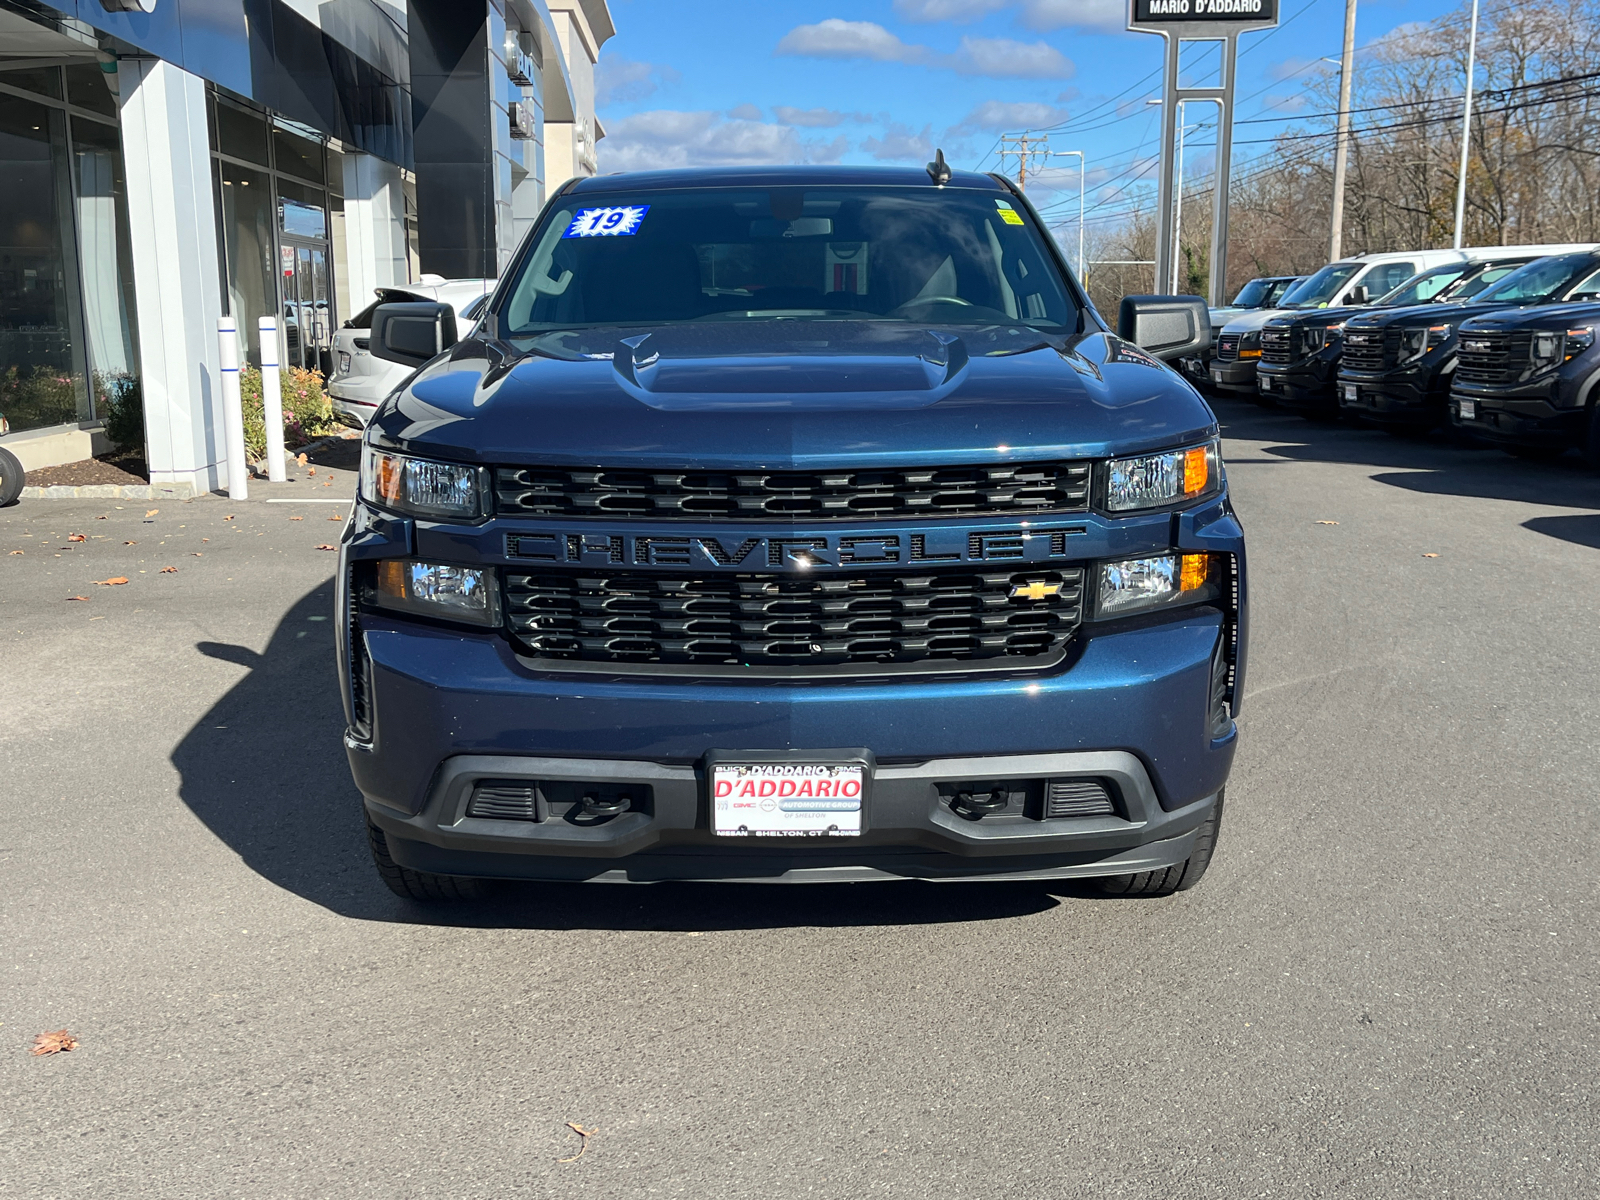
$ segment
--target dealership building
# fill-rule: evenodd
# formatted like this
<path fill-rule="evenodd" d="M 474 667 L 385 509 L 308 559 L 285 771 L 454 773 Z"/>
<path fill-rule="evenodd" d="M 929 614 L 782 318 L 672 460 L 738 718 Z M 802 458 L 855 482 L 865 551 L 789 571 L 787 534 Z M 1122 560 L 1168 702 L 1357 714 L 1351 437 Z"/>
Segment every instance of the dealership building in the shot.
<path fill-rule="evenodd" d="M 375 290 L 424 280 L 497 277 L 552 186 L 595 171 L 594 67 L 601 45 L 615 32 L 606 0 L 15 0 L 0 0 L 0 334 L 0 441 L 30 469 L 84 458 L 105 445 L 100 423 L 134 388 L 143 401 L 146 459 L 152 482 L 201 493 L 226 484 L 217 327 L 222 315 L 235 317 L 245 357 L 259 364 L 258 317 L 278 317 L 280 362 L 328 371 L 333 328 L 368 305 Z"/>

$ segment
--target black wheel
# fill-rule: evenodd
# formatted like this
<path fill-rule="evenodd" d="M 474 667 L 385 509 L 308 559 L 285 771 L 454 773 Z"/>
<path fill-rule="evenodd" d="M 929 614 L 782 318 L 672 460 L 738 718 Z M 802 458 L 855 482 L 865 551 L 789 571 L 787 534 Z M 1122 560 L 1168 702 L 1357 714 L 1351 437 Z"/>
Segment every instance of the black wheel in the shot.
<path fill-rule="evenodd" d="M 1163 897 L 1194 887 L 1204 875 L 1213 856 L 1219 833 L 1226 792 L 1218 794 L 1217 801 L 1211 812 L 1199 828 L 1192 853 L 1184 862 L 1169 867 L 1151 871 L 1107 877 L 1097 881 L 1101 891 L 1111 895 L 1135 897 Z"/>
<path fill-rule="evenodd" d="M 479 900 L 487 894 L 484 881 L 471 878 L 441 875 L 413 870 L 396 864 L 390 855 L 385 833 L 368 819 L 367 825 L 370 847 L 374 863 L 380 876 L 389 889 L 402 898 L 426 902 L 453 902 Z"/>
<path fill-rule="evenodd" d="M 1533 462 L 1552 462 L 1562 457 L 1567 449 L 1561 446 L 1505 444 L 1501 448 L 1514 457 Z"/>
<path fill-rule="evenodd" d="M 25 473 L 19 460 L 9 451 L 0 446 L 0 507 L 8 506 L 17 500 L 24 485 Z"/>

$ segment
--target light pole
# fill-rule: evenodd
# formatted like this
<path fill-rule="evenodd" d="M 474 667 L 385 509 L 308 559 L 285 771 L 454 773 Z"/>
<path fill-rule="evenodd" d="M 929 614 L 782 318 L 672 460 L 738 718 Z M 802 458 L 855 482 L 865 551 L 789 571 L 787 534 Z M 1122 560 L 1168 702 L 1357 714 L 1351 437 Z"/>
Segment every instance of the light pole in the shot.
<path fill-rule="evenodd" d="M 1464 212 L 1469 151 L 1469 141 L 1475 59 L 1475 49 L 1479 10 L 1478 0 L 1473 0 L 1469 41 L 1461 141 L 1461 150 L 1455 211 L 1453 248 L 1461 249 L 1463 238 Z"/>
<path fill-rule="evenodd" d="M 1175 205 L 1173 216 L 1173 249 L 1168 284 L 1170 293 L 1177 293 L 1180 270 L 1182 197 L 1185 135 L 1188 131 L 1201 128 L 1204 122 L 1188 127 L 1184 122 L 1186 100 L 1179 99 L 1178 104 L 1177 137 L 1178 141 L 1176 168 Z M 1161 99 L 1147 100 L 1147 104 L 1161 104 Z"/>
<path fill-rule="evenodd" d="M 1339 105 L 1330 219 L 1330 261 L 1338 261 L 1342 255 L 1342 233 L 1348 153 L 1354 40 L 1358 0 L 1346 0 L 1344 36 L 1340 65 Z"/>
<path fill-rule="evenodd" d="M 1077 156 L 1080 161 L 1080 200 L 1078 218 L 1078 267 L 1079 283 L 1087 289 L 1084 235 L 1086 158 L 1083 151 L 1054 151 L 1055 155 L 1064 157 Z"/>

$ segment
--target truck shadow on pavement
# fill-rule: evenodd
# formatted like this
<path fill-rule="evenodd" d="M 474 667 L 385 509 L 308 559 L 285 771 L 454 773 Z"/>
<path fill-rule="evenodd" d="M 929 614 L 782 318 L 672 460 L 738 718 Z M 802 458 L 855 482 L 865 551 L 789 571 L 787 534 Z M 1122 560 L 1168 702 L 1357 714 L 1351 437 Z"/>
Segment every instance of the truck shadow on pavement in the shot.
<path fill-rule="evenodd" d="M 468 905 L 425 907 L 396 898 L 380 883 L 369 857 L 359 794 L 352 784 L 342 742 L 344 719 L 335 670 L 331 580 L 309 591 L 284 615 L 264 653 L 225 643 L 199 642 L 199 653 L 244 667 L 249 673 L 212 707 L 175 748 L 171 760 L 181 774 L 180 796 L 198 818 L 250 868 L 270 882 L 342 916 L 367 920 L 484 928 L 698 931 L 805 926 L 909 925 L 976 921 L 1028 915 L 1055 907 L 1077 890 L 1063 885 L 898 883 L 785 886 L 721 884 L 581 885 L 510 883 L 496 885 L 491 899 Z"/>
<path fill-rule="evenodd" d="M 1600 510 L 1600 476 L 1588 470 L 1576 452 L 1548 462 L 1521 460 L 1493 447 L 1453 443 L 1443 430 L 1397 436 L 1375 427 L 1310 421 L 1284 408 L 1263 408 L 1247 401 L 1211 399 L 1225 438 L 1265 442 L 1259 455 L 1234 455 L 1227 460 L 1238 465 L 1264 465 L 1277 462 L 1327 462 L 1392 468 L 1370 476 L 1377 482 L 1423 494 L 1489 498 L 1552 506 Z M 1597 545 L 1595 523 L 1579 516 L 1526 521 L 1526 527 L 1542 534 L 1588 546 Z"/>

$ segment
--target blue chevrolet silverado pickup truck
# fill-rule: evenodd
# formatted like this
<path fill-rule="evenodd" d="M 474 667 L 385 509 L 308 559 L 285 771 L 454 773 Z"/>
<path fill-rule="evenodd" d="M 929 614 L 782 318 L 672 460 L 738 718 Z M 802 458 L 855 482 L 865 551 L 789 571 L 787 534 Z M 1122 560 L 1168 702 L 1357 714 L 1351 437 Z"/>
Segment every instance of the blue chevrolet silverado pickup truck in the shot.
<path fill-rule="evenodd" d="M 378 409 L 366 433 L 358 498 L 341 547 L 338 605 L 347 748 L 381 878 L 400 895 L 426 901 L 473 897 L 493 878 L 612 882 L 1083 879 L 1116 894 L 1161 895 L 1194 885 L 1213 854 L 1235 745 L 1247 630 L 1243 532 L 1230 504 L 1214 413 L 1156 354 L 1112 333 L 1090 303 L 1033 210 L 1006 179 L 949 171 L 941 157 L 927 169 L 797 168 L 624 174 L 571 181 L 553 195 L 470 335 L 458 341 L 452 312 L 436 304 L 383 305 L 373 317 L 373 352 L 418 368 Z M 1123 303 L 1175 356 L 1204 346 L 1204 308 Z"/>

